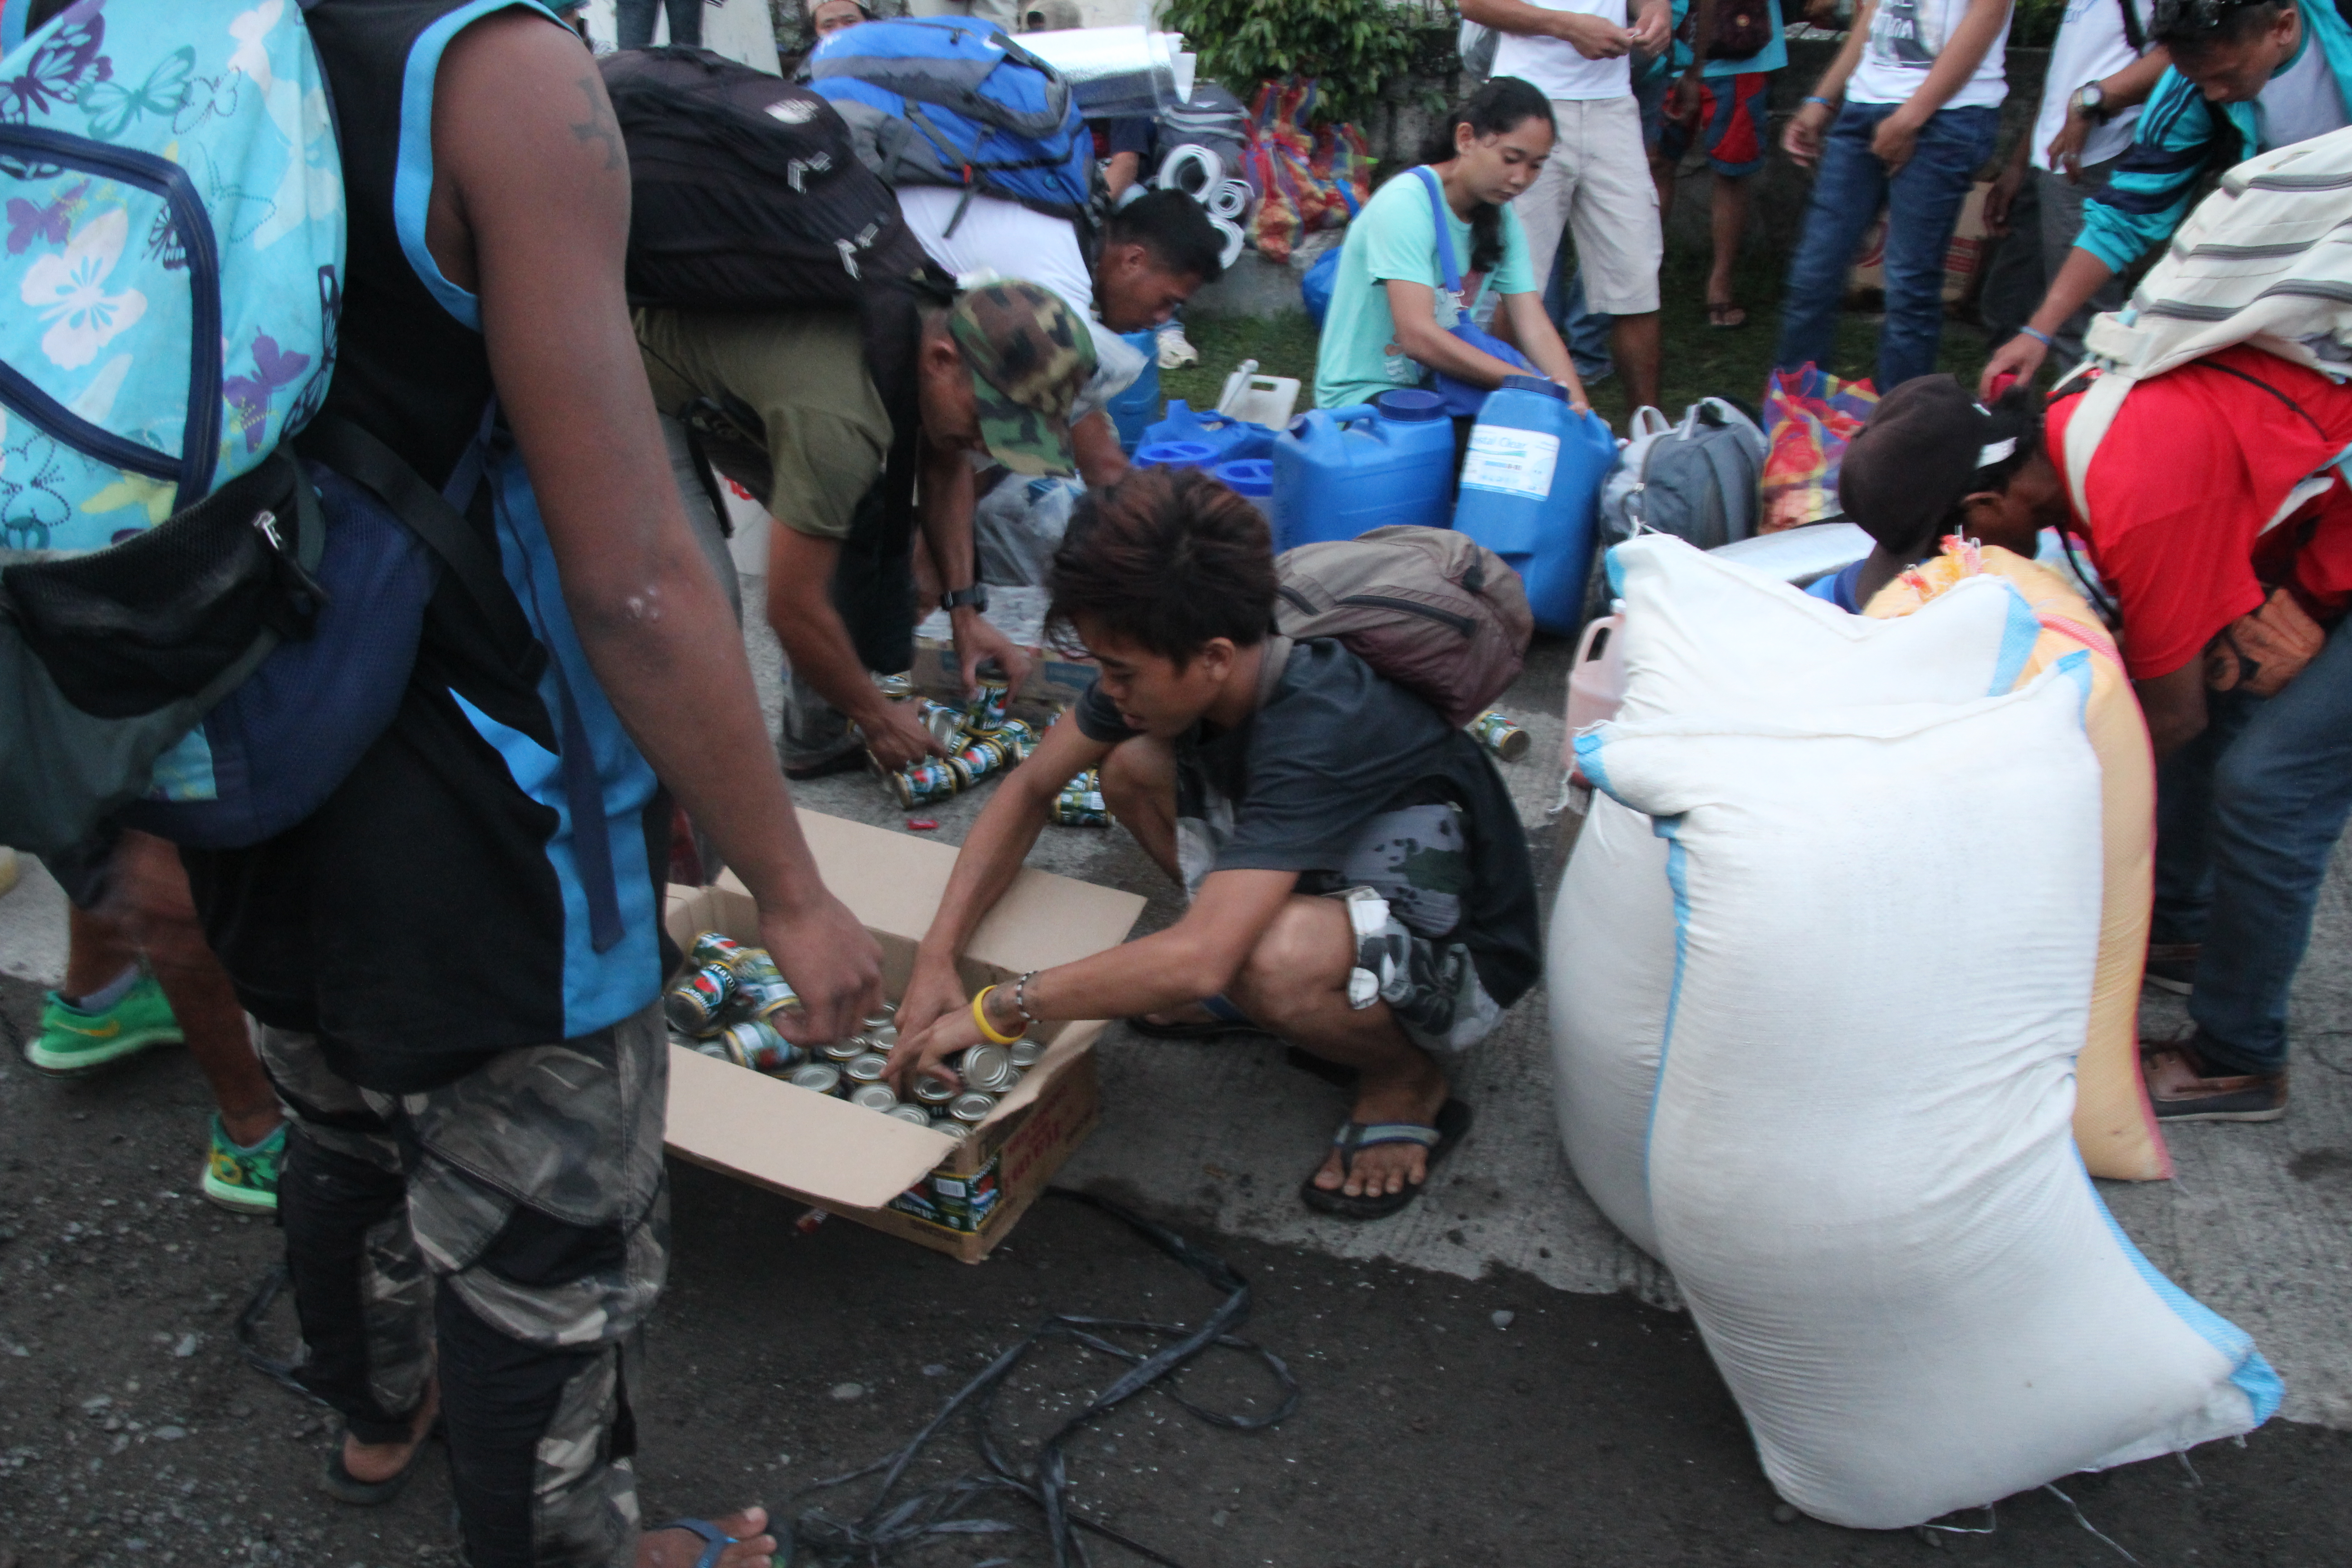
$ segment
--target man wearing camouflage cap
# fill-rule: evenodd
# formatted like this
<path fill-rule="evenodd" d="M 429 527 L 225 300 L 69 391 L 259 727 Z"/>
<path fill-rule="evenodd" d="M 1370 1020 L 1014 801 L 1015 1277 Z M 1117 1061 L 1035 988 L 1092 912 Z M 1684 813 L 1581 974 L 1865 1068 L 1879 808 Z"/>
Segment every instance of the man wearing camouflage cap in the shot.
<path fill-rule="evenodd" d="M 642 310 L 635 314 L 638 338 L 657 408 L 695 428 L 714 466 L 761 499 L 772 519 L 766 607 L 788 663 L 782 759 L 788 773 L 803 777 L 861 761 L 860 741 L 889 768 L 943 752 L 908 705 L 887 702 L 867 675 L 909 668 L 914 612 L 910 536 L 889 526 L 891 488 L 917 482 L 916 514 L 943 589 L 965 683 L 980 662 L 994 658 L 1018 685 L 1028 659 L 983 617 L 985 594 L 974 584 L 972 453 L 982 453 L 1016 474 L 1067 476 L 1075 471 L 1069 414 L 1096 366 L 1092 335 L 1061 298 L 1033 283 L 1009 279 L 975 288 L 923 312 L 908 364 L 870 364 L 857 312 L 845 309 L 752 313 Z M 911 433 L 912 463 L 892 460 Z"/>

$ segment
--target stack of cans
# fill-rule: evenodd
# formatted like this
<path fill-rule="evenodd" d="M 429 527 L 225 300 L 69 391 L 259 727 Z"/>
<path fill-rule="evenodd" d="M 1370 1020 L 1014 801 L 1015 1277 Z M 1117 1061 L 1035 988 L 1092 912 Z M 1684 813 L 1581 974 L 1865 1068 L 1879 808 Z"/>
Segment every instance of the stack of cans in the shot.
<path fill-rule="evenodd" d="M 674 1036 L 698 1051 L 763 1072 L 787 1074 L 808 1058 L 804 1050 L 785 1039 L 775 1025 L 779 1014 L 800 1007 L 797 998 L 765 950 L 739 943 L 717 931 L 699 933 L 689 951 L 688 970 L 665 996 L 665 1013 Z"/>
<path fill-rule="evenodd" d="M 919 701 L 919 717 L 926 731 L 950 754 L 946 759 L 926 758 L 895 770 L 883 770 L 884 782 L 902 809 L 939 802 L 1017 764 L 1034 752 L 1038 738 L 1032 726 L 1008 717 L 1011 686 L 1002 675 L 982 675 L 970 701 L 961 710 L 929 699 Z"/>
<path fill-rule="evenodd" d="M 1063 788 L 1050 808 L 1050 819 L 1057 825 L 1109 828 L 1115 821 L 1107 808 L 1101 791 L 1099 773 L 1095 769 L 1088 769 L 1071 779 Z"/>

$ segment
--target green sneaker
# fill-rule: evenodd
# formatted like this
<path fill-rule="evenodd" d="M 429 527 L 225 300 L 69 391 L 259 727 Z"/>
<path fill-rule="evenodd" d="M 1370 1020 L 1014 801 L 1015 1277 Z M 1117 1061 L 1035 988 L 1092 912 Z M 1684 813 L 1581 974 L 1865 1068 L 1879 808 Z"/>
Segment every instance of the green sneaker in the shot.
<path fill-rule="evenodd" d="M 68 1004 L 58 993 L 49 992 L 41 1016 L 39 1035 L 25 1050 L 25 1060 L 38 1072 L 58 1077 L 79 1076 L 162 1045 L 182 1043 L 184 1035 L 157 981 L 143 973 L 126 994 L 110 1008 L 93 1014 Z"/>
<path fill-rule="evenodd" d="M 285 1152 L 287 1124 L 283 1121 L 257 1144 L 245 1149 L 231 1142 L 216 1114 L 211 1121 L 210 1149 L 201 1186 L 203 1196 L 218 1205 L 237 1213 L 268 1214 L 277 1211 L 278 1176 Z"/>

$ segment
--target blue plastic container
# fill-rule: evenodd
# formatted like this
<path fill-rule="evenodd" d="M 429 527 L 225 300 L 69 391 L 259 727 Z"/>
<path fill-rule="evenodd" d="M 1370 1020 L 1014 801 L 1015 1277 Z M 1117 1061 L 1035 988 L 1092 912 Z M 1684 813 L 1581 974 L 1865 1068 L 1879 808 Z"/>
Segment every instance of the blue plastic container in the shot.
<path fill-rule="evenodd" d="M 1220 458 L 1214 448 L 1204 443 L 1177 441 L 1151 441 L 1139 447 L 1130 454 L 1133 467 L 1140 468 L 1213 468 Z"/>
<path fill-rule="evenodd" d="M 1470 438 L 1453 526 L 1505 558 L 1522 576 L 1536 624 L 1544 631 L 1572 636 L 1581 613 L 1595 541 L 1598 494 L 1616 460 L 1617 447 L 1606 423 L 1596 415 L 1571 410 L 1565 389 L 1541 377 L 1512 376 L 1486 400 Z"/>
<path fill-rule="evenodd" d="M 1134 383 L 1109 402 L 1107 408 L 1117 429 L 1123 453 L 1132 455 L 1142 442 L 1149 438 L 1146 429 L 1160 417 L 1160 374 L 1158 360 L 1158 329 L 1150 328 L 1122 335 L 1123 341 L 1144 355 L 1145 367 Z"/>
<path fill-rule="evenodd" d="M 1454 427 L 1434 397 L 1415 394 L 1386 410 L 1368 404 L 1310 411 L 1296 418 L 1274 446 L 1273 523 L 1277 552 L 1312 542 L 1352 539 L 1375 528 L 1392 525 L 1447 527 L 1453 503 Z"/>
<path fill-rule="evenodd" d="M 1208 446 L 1215 454 L 1215 462 L 1270 457 L 1278 432 L 1267 426 L 1236 419 L 1213 411 L 1193 412 L 1183 399 L 1169 400 L 1164 416 L 1143 431 L 1143 443 L 1183 442 Z"/>
<path fill-rule="evenodd" d="M 1269 458 L 1236 459 L 1219 464 L 1212 470 L 1213 477 L 1249 500 L 1271 522 L 1271 497 L 1274 485 L 1274 463 Z"/>

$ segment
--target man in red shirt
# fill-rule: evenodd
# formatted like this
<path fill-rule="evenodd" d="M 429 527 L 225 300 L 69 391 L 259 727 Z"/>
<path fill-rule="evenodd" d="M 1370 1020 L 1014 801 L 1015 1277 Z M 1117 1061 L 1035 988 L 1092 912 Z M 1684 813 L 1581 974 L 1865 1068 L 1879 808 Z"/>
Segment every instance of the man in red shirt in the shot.
<path fill-rule="evenodd" d="M 2149 1091 L 2160 1120 L 2273 1121 L 2285 1113 L 2286 1005 L 2330 853 L 2352 809 L 2352 641 L 2342 617 L 2352 593 L 2352 485 L 2332 467 L 2352 448 L 2352 389 L 2262 351 L 2241 346 L 2200 360 L 2135 387 L 2091 458 L 2084 517 L 2063 485 L 2052 510 L 2070 511 L 2122 616 L 2121 647 L 2145 710 L 2159 766 L 2158 849 L 2149 979 L 2189 993 L 2194 1036 L 2147 1052 Z M 2061 460 L 2076 399 L 2061 399 L 2047 411 L 2047 448 Z"/>

